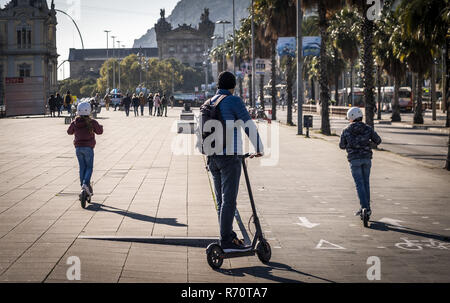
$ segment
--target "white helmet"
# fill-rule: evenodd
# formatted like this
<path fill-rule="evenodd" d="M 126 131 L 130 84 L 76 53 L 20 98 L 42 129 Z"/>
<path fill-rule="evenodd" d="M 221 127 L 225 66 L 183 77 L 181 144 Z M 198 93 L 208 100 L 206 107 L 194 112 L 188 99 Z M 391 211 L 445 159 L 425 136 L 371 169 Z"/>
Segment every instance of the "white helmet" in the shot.
<path fill-rule="evenodd" d="M 83 102 L 79 104 L 77 108 L 77 114 L 80 116 L 89 116 L 91 113 L 91 107 L 90 103 L 86 102 Z"/>
<path fill-rule="evenodd" d="M 363 118 L 363 113 L 361 109 L 357 107 L 354 107 L 350 109 L 347 114 L 347 119 L 353 121 L 359 118 Z"/>

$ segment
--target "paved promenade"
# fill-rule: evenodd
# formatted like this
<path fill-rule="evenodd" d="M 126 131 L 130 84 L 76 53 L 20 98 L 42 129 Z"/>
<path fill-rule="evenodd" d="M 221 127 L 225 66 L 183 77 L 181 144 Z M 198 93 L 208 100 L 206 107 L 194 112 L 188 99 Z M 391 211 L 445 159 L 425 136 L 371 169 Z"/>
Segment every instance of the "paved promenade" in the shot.
<path fill-rule="evenodd" d="M 67 282 L 68 258 L 77 256 L 81 262 L 81 282 L 303 282 L 367 282 L 368 258 L 375 255 L 381 261 L 381 282 L 450 282 L 450 173 L 444 170 L 423 165 L 416 160 L 399 156 L 391 152 L 375 151 L 372 178 L 373 215 L 371 229 L 364 229 L 359 219 L 352 215 L 359 205 L 345 154 L 337 146 L 338 137 L 308 139 L 296 136 L 296 128 L 279 126 L 279 162 L 274 166 L 260 166 L 262 160 L 249 161 L 249 170 L 255 198 L 265 234 L 272 246 L 273 256 L 271 264 L 264 265 L 255 257 L 226 260 L 221 271 L 213 271 L 206 263 L 204 238 L 216 238 L 219 231 L 203 156 L 174 154 L 177 138 L 175 122 L 180 113 L 179 109 L 170 111 L 170 118 L 142 117 L 127 117 L 121 112 L 102 112 L 98 121 L 105 127 L 105 134 L 98 137 L 93 178 L 95 195 L 88 209 L 82 210 L 78 199 L 79 188 L 78 167 L 71 136 L 67 136 L 63 118 L 0 119 L 0 282 Z M 245 183 L 242 179 L 238 206 L 246 226 L 251 214 Z M 173 239 L 162 243 L 158 238 L 188 237 L 192 240 Z M 180 137 L 194 141 L 188 134 Z"/>

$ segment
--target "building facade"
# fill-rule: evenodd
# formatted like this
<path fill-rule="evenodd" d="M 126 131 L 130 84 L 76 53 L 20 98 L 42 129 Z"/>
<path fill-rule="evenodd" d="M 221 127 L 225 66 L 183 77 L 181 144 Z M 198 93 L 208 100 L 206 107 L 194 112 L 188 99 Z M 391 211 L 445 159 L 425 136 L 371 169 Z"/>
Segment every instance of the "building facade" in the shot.
<path fill-rule="evenodd" d="M 120 49 L 116 48 L 114 49 L 70 49 L 69 57 L 70 67 L 70 77 L 75 79 L 88 78 L 100 78 L 100 70 L 104 63 L 108 58 L 110 59 L 114 58 L 120 60 L 132 54 L 142 53 L 145 58 L 158 58 L 158 48 L 122 48 Z"/>
<path fill-rule="evenodd" d="M 161 17 L 155 25 L 155 28 L 160 59 L 174 58 L 185 64 L 195 68 L 202 68 L 205 57 L 205 52 L 212 47 L 214 41 L 210 38 L 214 35 L 215 25 L 209 18 L 209 10 L 205 9 L 201 16 L 198 28 L 186 24 L 180 25 L 176 29 L 172 29 L 172 25 L 165 19 L 165 10 L 161 9 Z"/>
<path fill-rule="evenodd" d="M 53 1 L 49 9 L 46 0 L 12 0 L 0 10 L 0 77 L 2 84 L 0 88 L 0 103 L 6 103 L 7 115 L 26 114 L 39 114 L 43 111 L 48 96 L 57 90 L 57 65 L 56 30 L 57 21 L 55 7 Z M 31 84 L 34 90 L 34 96 L 42 96 L 43 100 L 41 98 L 30 101 L 26 104 L 20 101 L 27 97 L 22 95 L 21 100 L 15 100 L 16 91 L 21 91 L 21 85 Z"/>

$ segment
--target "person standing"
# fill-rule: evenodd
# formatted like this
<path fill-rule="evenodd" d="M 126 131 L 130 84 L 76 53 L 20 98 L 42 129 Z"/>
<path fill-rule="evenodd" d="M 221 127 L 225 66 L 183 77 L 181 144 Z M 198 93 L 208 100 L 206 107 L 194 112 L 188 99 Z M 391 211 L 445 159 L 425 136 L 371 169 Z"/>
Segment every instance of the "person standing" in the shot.
<path fill-rule="evenodd" d="M 58 117 L 60 117 L 61 113 L 61 109 L 63 105 L 64 102 L 63 99 L 59 93 L 57 93 L 56 98 L 57 109 L 58 113 Z"/>
<path fill-rule="evenodd" d="M 172 110 L 174 108 L 175 100 L 174 96 L 172 94 L 170 97 L 170 102 Z"/>
<path fill-rule="evenodd" d="M 153 105 L 154 107 L 153 95 L 151 92 L 148 97 L 149 113 L 151 117 L 153 114 Z"/>
<path fill-rule="evenodd" d="M 164 94 L 161 100 L 161 116 L 163 116 L 163 114 L 166 118 L 167 117 L 168 105 L 168 99 L 167 99 L 165 94 Z"/>
<path fill-rule="evenodd" d="M 130 97 L 128 93 L 127 93 L 125 98 L 123 100 L 123 104 L 125 111 L 127 117 L 129 117 L 131 102 L 132 102 Z"/>
<path fill-rule="evenodd" d="M 134 112 L 135 117 L 139 116 L 139 97 L 135 94 L 133 94 L 132 100 Z"/>
<path fill-rule="evenodd" d="M 106 110 L 109 111 L 110 103 L 111 103 L 111 99 L 107 93 L 104 98 Z"/>
<path fill-rule="evenodd" d="M 68 112 L 69 115 L 71 115 L 71 108 L 73 101 L 72 97 L 69 90 L 68 92 L 67 90 L 67 92 L 64 98 L 64 106 Z"/>
<path fill-rule="evenodd" d="M 93 171 L 94 159 L 94 149 L 96 144 L 95 135 L 103 135 L 103 126 L 99 124 L 96 120 L 90 118 L 91 110 L 91 105 L 87 102 L 83 102 L 78 105 L 77 112 L 77 118 L 72 122 L 67 131 L 68 135 L 75 135 L 74 144 L 76 150 L 76 154 L 79 164 L 79 171 L 81 190 L 87 192 L 89 196 L 93 196 L 93 191 L 91 183 L 91 179 Z"/>
<path fill-rule="evenodd" d="M 367 215 L 370 217 L 372 213 L 370 202 L 370 175 L 371 171 L 373 154 L 372 149 L 373 143 L 377 146 L 381 144 L 382 140 L 373 128 L 363 122 L 363 113 L 360 108 L 353 107 L 347 112 L 347 118 L 350 122 L 350 124 L 342 133 L 339 146 L 342 150 L 346 150 L 348 154 L 347 158 L 350 164 L 351 172 L 355 182 L 357 192 L 360 202 L 360 209 L 355 214 L 355 216 L 361 216 L 363 208 L 367 210 Z"/>
<path fill-rule="evenodd" d="M 141 92 L 139 96 L 140 106 L 141 112 L 141 116 L 144 116 L 144 109 L 147 101 L 146 100 L 145 96 L 143 92 Z"/>
<path fill-rule="evenodd" d="M 57 101 L 54 95 L 52 94 L 49 99 L 48 102 L 48 104 L 50 112 L 51 117 L 56 117 L 57 103 Z"/>
<path fill-rule="evenodd" d="M 154 116 L 160 116 L 160 108 L 161 100 L 158 92 L 155 96 L 154 102 L 155 110 Z"/>
<path fill-rule="evenodd" d="M 241 252 L 251 250 L 251 247 L 244 245 L 242 241 L 238 239 L 236 234 L 233 230 L 233 223 L 236 209 L 242 165 L 242 140 L 238 131 L 235 126 L 237 120 L 246 123 L 245 131 L 257 153 L 250 158 L 258 157 L 262 157 L 264 148 L 261 141 L 258 131 L 248 112 L 241 98 L 234 96 L 234 92 L 236 85 L 236 78 L 231 72 L 223 72 L 219 75 L 218 90 L 215 97 L 206 102 L 211 106 L 217 106 L 219 110 L 219 121 L 224 126 L 225 134 L 230 133 L 234 138 L 234 144 L 227 145 L 222 135 L 222 142 L 223 150 L 216 152 L 212 147 L 207 147 L 203 146 L 208 159 L 208 167 L 213 177 L 215 192 L 218 204 L 218 211 L 220 226 L 220 245 L 224 252 Z M 216 138 L 215 144 L 218 145 L 217 140 L 221 138 Z"/>

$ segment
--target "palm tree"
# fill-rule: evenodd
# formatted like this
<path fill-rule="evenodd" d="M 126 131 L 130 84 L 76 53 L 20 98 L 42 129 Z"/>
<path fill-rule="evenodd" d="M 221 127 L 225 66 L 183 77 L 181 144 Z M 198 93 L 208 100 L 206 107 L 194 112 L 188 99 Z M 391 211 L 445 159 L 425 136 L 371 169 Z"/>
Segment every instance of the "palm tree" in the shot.
<path fill-rule="evenodd" d="M 272 118 L 274 120 L 276 120 L 276 104 L 276 48 L 277 42 L 279 37 L 291 36 L 295 36 L 296 32 L 296 18 L 295 1 L 277 0 L 255 0 L 255 14 L 260 15 L 261 25 L 258 31 L 256 31 L 258 39 L 265 48 L 270 51 L 270 56 L 272 64 L 271 75 Z M 287 125 L 293 125 L 292 118 L 292 89 L 293 83 L 288 83 L 293 81 L 294 75 L 288 73 L 293 73 L 292 60 L 287 60 L 287 84 L 291 91 L 288 91 L 288 102 Z"/>
<path fill-rule="evenodd" d="M 382 14 L 382 18 L 376 22 L 377 26 L 374 36 L 375 40 L 374 51 L 377 62 L 388 74 L 394 78 L 394 99 L 392 111 L 392 122 L 401 122 L 399 99 L 399 89 L 402 81 L 406 73 L 406 65 L 400 61 L 394 53 L 394 46 L 402 43 L 400 35 L 392 35 L 393 32 L 398 32 L 401 25 L 391 9 L 393 2 L 387 0 L 384 4 L 384 8 Z"/>
<path fill-rule="evenodd" d="M 351 99 L 353 105 L 353 69 L 355 62 L 359 55 L 359 42 L 357 33 L 361 22 L 361 20 L 357 14 L 347 8 L 345 8 L 335 14 L 331 22 L 331 31 L 330 36 L 333 41 L 334 47 L 338 49 L 344 59 L 349 62 L 351 78 Z"/>
<path fill-rule="evenodd" d="M 372 127 L 374 127 L 374 113 L 375 109 L 374 90 L 374 69 L 373 46 L 374 22 L 368 18 L 367 13 L 373 4 L 372 1 L 362 0 L 347 0 L 348 4 L 358 9 L 359 12 L 363 19 L 361 27 L 361 33 L 363 46 L 362 51 L 364 90 L 365 107 L 366 111 L 365 115 L 366 117 L 366 123 Z"/>
<path fill-rule="evenodd" d="M 331 130 L 329 116 L 329 107 L 330 97 L 328 77 L 328 70 L 326 56 L 326 48 L 328 41 L 328 26 L 329 14 L 333 11 L 342 7 L 342 2 L 334 0 L 303 0 L 304 8 L 308 8 L 317 7 L 319 18 L 320 35 L 322 39 L 320 54 L 320 73 L 319 80 L 321 91 L 320 96 L 322 121 L 321 126 L 321 132 L 326 135 L 331 135 Z"/>

